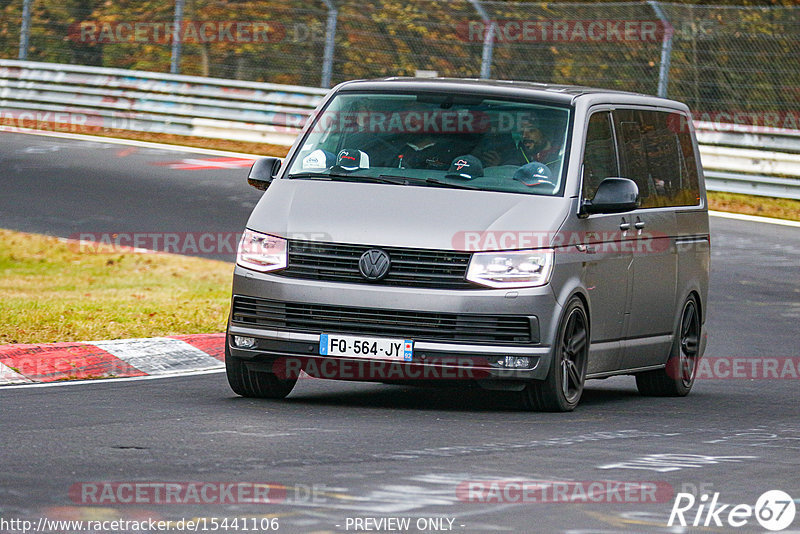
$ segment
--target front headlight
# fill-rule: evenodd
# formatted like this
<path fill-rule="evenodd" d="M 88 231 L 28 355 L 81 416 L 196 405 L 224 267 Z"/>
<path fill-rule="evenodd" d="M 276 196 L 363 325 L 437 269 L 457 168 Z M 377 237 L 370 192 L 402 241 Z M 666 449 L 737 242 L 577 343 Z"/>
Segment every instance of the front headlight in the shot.
<path fill-rule="evenodd" d="M 542 286 L 549 282 L 554 262 L 554 252 L 552 249 L 532 250 L 473 253 L 467 273 L 467 280 L 486 286 L 496 288 L 514 288 Z"/>
<path fill-rule="evenodd" d="M 238 246 L 237 255 L 237 264 L 248 269 L 264 272 L 279 270 L 287 267 L 287 243 L 285 239 L 257 232 L 247 229 L 243 234 Z"/>

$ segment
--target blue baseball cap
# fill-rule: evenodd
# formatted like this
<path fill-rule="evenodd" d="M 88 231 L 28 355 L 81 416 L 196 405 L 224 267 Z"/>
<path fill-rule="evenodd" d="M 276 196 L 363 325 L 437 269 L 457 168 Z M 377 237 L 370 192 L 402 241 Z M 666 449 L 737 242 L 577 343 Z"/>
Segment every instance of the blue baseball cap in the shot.
<path fill-rule="evenodd" d="M 449 169 L 445 177 L 452 178 L 473 179 L 476 177 L 484 176 L 484 170 L 481 161 L 476 157 L 470 154 L 457 157 L 452 161 Z"/>
<path fill-rule="evenodd" d="M 359 169 L 368 169 L 370 166 L 368 154 L 360 150 L 354 149 L 341 149 L 337 155 L 336 160 L 336 166 L 347 171 L 353 171 Z"/>
<path fill-rule="evenodd" d="M 553 180 L 551 171 L 545 164 L 537 162 L 530 162 L 518 168 L 515 172 L 512 178 L 528 186 L 547 185 L 554 186 L 555 184 Z"/>

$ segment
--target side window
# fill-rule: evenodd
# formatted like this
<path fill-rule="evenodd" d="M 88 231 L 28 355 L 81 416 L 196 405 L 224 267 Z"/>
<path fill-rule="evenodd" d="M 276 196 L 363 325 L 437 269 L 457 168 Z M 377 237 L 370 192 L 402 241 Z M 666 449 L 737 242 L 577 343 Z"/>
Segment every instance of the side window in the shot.
<path fill-rule="evenodd" d="M 699 193 L 696 164 L 690 136 L 688 132 L 681 132 L 673 126 L 681 123 L 679 114 L 671 114 L 666 112 L 643 110 L 619 110 L 614 113 L 619 138 L 620 154 L 622 162 L 622 175 L 636 182 L 639 189 L 642 208 L 695 205 L 699 203 Z"/>
<path fill-rule="evenodd" d="M 686 127 L 679 129 L 677 142 L 679 146 L 679 150 L 682 165 L 681 170 L 680 193 L 681 196 L 677 205 L 695 206 L 700 204 L 701 199 L 700 194 L 698 170 L 698 166 L 696 158 L 691 134 Z M 669 124 L 684 124 L 689 120 L 678 114 L 671 114 Z"/>
<path fill-rule="evenodd" d="M 620 156 L 622 168 L 622 176 L 632 180 L 637 184 L 642 208 L 656 207 L 655 187 L 650 177 L 647 144 L 647 133 L 642 122 L 642 112 L 638 110 L 616 110 L 614 114 L 620 150 Z"/>
<path fill-rule="evenodd" d="M 592 114 L 589 121 L 583 161 L 583 198 L 592 199 L 601 181 L 606 178 L 619 176 L 619 171 L 617 163 L 610 112 L 605 111 Z"/>

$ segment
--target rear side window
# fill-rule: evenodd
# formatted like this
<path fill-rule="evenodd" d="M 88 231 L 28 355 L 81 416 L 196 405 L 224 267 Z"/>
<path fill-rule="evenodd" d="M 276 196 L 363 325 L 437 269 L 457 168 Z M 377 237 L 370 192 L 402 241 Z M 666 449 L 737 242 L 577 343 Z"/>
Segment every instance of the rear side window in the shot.
<path fill-rule="evenodd" d="M 642 208 L 698 205 L 700 200 L 697 166 L 690 133 L 679 125 L 685 124 L 685 119 L 678 113 L 644 110 L 615 110 L 614 115 L 622 168 L 622 176 L 629 178 L 636 182 L 639 189 Z"/>
<path fill-rule="evenodd" d="M 583 187 L 582 191 L 584 199 L 592 199 L 601 181 L 606 178 L 619 176 L 619 172 L 615 148 L 610 112 L 605 111 L 592 114 L 589 121 L 583 161 Z"/>

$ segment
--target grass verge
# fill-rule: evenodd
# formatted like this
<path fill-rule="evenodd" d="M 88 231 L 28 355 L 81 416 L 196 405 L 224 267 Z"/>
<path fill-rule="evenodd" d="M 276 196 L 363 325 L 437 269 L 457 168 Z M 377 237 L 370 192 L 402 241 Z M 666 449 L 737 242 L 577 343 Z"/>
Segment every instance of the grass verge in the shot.
<path fill-rule="evenodd" d="M 51 237 L 0 230 L 0 299 L 3 309 L 3 319 L 0 323 L 0 344 L 82 341 L 198 333 L 224 332 L 229 306 L 232 265 L 224 262 L 159 253 L 96 253 L 79 252 L 76 245 Z"/>
<path fill-rule="evenodd" d="M 800 201 L 791 199 L 783 199 L 722 192 L 708 192 L 709 208 L 713 210 L 775 218 L 800 221 Z"/>

